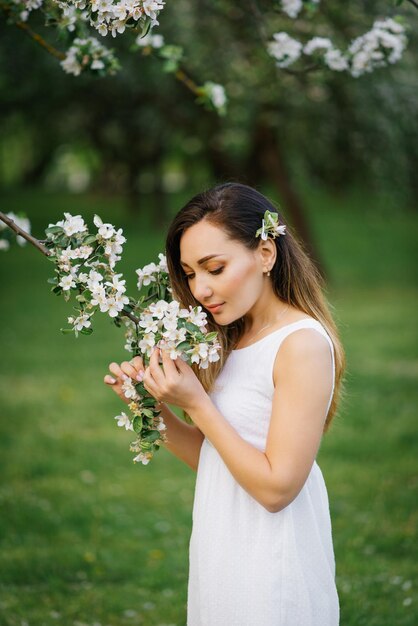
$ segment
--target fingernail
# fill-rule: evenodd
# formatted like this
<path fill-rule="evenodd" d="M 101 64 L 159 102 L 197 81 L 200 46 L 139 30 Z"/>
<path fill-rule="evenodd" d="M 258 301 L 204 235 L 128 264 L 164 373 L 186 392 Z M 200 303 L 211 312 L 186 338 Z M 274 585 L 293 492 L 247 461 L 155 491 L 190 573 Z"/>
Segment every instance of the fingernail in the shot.
<path fill-rule="evenodd" d="M 116 383 L 116 380 L 110 377 L 109 379 L 109 383 L 113 384 Z"/>
<path fill-rule="evenodd" d="M 143 380 L 144 372 L 145 371 L 141 370 L 140 371 L 136 377 L 136 378 L 138 381 L 142 381 Z"/>

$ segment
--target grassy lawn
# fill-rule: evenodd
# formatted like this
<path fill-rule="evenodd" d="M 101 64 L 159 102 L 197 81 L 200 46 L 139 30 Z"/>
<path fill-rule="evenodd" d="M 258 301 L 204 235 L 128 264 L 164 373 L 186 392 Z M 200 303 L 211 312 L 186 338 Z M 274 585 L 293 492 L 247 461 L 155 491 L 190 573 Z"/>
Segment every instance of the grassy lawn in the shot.
<path fill-rule="evenodd" d="M 125 360 L 123 333 L 104 316 L 97 318 L 92 337 L 63 335 L 59 331 L 72 311 L 69 304 L 49 293 L 48 279 L 54 267 L 30 246 L 12 250 L 0 256 L 0 350 L 0 407 L 0 626 L 100 626 L 185 626 L 188 551 L 195 473 L 163 449 L 148 466 L 134 465 L 128 448 L 131 435 L 117 428 L 113 418 L 123 406 L 101 381 L 111 360 Z M 347 354 L 346 399 L 329 433 L 324 437 L 318 458 L 329 492 L 341 609 L 341 626 L 413 626 L 418 623 L 417 529 L 418 441 L 416 414 L 418 368 L 416 314 L 417 221 L 412 211 L 391 207 L 363 191 L 339 200 L 311 190 L 306 196 L 311 225 L 329 276 L 328 293 Z M 40 236 L 43 228 L 67 211 L 90 218 L 95 212 L 123 228 L 128 240 L 120 269 L 126 276 L 129 293 L 135 294 L 135 269 L 154 259 L 163 248 L 164 234 L 121 212 L 119 201 L 85 196 L 73 197 L 37 192 L 4 193 L 1 211 L 25 210 L 32 221 L 34 234 Z M 181 207 L 181 200 L 174 198 L 173 207 Z"/>

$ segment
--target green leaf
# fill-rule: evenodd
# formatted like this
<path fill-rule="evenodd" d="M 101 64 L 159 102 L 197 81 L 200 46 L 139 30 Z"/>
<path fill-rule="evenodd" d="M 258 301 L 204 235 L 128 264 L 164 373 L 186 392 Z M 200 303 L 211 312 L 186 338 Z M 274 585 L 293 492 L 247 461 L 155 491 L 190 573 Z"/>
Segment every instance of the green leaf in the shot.
<path fill-rule="evenodd" d="M 155 405 L 155 399 L 153 398 L 144 398 L 142 402 L 143 406 L 148 408 L 156 406 Z M 142 383 L 139 384 L 143 387 Z M 136 384 L 135 387 L 137 387 Z"/>
<path fill-rule="evenodd" d="M 55 234 L 62 233 L 64 232 L 62 227 L 60 226 L 53 226 L 45 229 L 45 233 L 50 234 Z"/>
<path fill-rule="evenodd" d="M 96 241 L 96 236 L 94 235 L 89 235 L 83 240 L 83 244 L 86 245 L 93 243 Z"/>
<path fill-rule="evenodd" d="M 79 331 L 80 333 L 85 335 L 89 335 L 93 333 L 93 328 L 89 327 L 90 328 L 83 328 Z"/>
<path fill-rule="evenodd" d="M 146 442 L 152 443 L 153 442 L 160 438 L 160 432 L 157 430 L 152 430 L 144 436 L 142 438 L 143 441 Z"/>
<path fill-rule="evenodd" d="M 74 333 L 73 332 L 75 331 L 72 329 L 62 329 L 61 327 L 60 331 L 64 334 Z"/>
<path fill-rule="evenodd" d="M 46 281 L 50 284 L 52 284 L 57 285 L 58 283 L 58 278 L 56 277 L 52 277 L 54 278 L 50 278 Z"/>
<path fill-rule="evenodd" d="M 196 332 L 200 330 L 198 326 L 192 323 L 188 322 L 186 322 L 184 326 L 185 328 L 191 332 Z"/>
<path fill-rule="evenodd" d="M 136 416 L 133 418 L 133 422 L 132 422 L 134 430 L 137 434 L 140 434 L 143 427 L 142 417 L 140 416 Z"/>
<path fill-rule="evenodd" d="M 58 286 L 55 287 L 50 290 L 56 294 L 56 295 L 60 295 L 62 292 L 62 287 Z"/>
<path fill-rule="evenodd" d="M 176 346 L 176 349 L 183 351 L 185 351 L 191 348 L 191 344 L 187 341 L 184 341 L 182 342 Z"/>
<path fill-rule="evenodd" d="M 153 418 L 154 414 L 153 411 L 147 408 L 142 408 L 144 409 L 141 409 L 142 414 L 146 416 L 146 417 Z"/>
<path fill-rule="evenodd" d="M 209 342 L 214 341 L 212 340 L 216 339 L 218 333 L 215 331 L 216 332 L 211 332 L 206 335 L 205 338 L 206 341 Z"/>

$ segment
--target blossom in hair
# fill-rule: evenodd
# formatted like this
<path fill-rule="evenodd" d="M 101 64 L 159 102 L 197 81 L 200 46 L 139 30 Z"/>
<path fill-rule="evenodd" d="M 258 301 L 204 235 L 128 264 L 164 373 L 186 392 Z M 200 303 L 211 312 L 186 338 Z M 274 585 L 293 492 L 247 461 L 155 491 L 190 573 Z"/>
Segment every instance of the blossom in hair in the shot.
<path fill-rule="evenodd" d="M 262 222 L 262 227 L 256 231 L 256 237 L 261 236 L 261 240 L 267 240 L 268 236 L 270 235 L 274 238 L 278 236 L 286 234 L 286 225 L 282 224 L 279 224 L 278 214 L 274 212 L 267 210 L 264 215 Z"/>

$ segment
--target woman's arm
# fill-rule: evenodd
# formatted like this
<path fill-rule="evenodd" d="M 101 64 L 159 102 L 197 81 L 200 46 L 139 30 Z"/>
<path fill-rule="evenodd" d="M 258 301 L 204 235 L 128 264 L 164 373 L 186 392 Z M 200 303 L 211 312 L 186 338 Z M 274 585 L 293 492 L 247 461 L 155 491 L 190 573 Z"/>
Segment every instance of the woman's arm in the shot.
<path fill-rule="evenodd" d="M 313 329 L 300 329 L 287 337 L 279 350 L 280 358 L 275 360 L 274 373 L 275 389 L 270 423 L 265 452 L 260 451 L 241 437 L 216 408 L 208 396 L 196 406 L 187 407 L 187 412 L 201 431 L 214 446 L 239 484 L 270 512 L 278 512 L 290 504 L 301 490 L 310 472 L 319 447 L 326 417 L 326 410 L 332 387 L 332 364 L 330 347 L 326 338 Z"/>
<path fill-rule="evenodd" d="M 163 417 L 166 428 L 167 441 L 164 445 L 168 450 L 196 471 L 199 459 L 200 451 L 204 436 L 197 426 L 187 424 L 172 411 L 166 403 L 160 403 L 156 406 L 161 409 L 161 416 Z"/>

